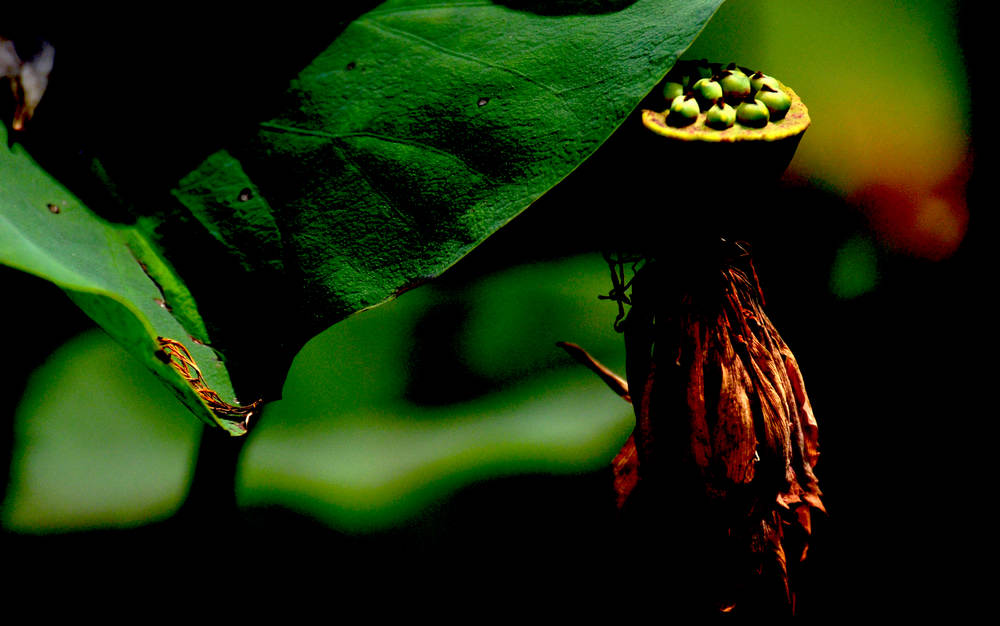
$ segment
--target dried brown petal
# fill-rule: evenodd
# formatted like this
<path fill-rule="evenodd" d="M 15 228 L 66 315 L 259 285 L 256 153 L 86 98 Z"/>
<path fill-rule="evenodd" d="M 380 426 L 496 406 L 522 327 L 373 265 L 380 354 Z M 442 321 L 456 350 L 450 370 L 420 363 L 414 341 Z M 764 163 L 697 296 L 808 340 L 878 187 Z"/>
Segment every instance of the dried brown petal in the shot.
<path fill-rule="evenodd" d="M 637 485 L 639 477 L 639 469 L 638 458 L 633 437 L 630 436 L 619 453 L 612 462 L 614 478 L 614 488 L 616 496 L 616 505 L 619 510 L 623 508 L 626 502 Z"/>
<path fill-rule="evenodd" d="M 658 272 L 655 261 L 647 264 L 633 282 L 633 305 L 625 324 L 628 373 L 636 417 L 634 436 L 615 462 L 628 460 L 634 445 L 642 498 L 663 504 L 671 510 L 645 529 L 648 535 L 672 527 L 702 549 L 687 549 L 692 570 L 707 576 L 705 602 L 719 610 L 792 607 L 794 597 L 789 584 L 788 559 L 801 560 L 806 553 L 806 539 L 811 531 L 811 509 L 824 510 L 813 468 L 819 455 L 817 426 L 796 360 L 765 313 L 756 274 L 745 255 L 725 261 L 713 280 L 676 284 Z M 648 513 L 656 508 L 648 501 L 640 509 Z M 658 546 L 665 540 L 645 538 Z"/>
<path fill-rule="evenodd" d="M 727 468 L 727 477 L 735 484 L 748 484 L 754 479 L 755 473 L 754 459 L 756 454 L 757 442 L 749 396 L 751 381 L 742 363 L 737 357 L 727 334 L 723 333 L 719 338 L 720 372 L 720 383 L 716 408 L 717 418 L 715 433 L 716 444 L 723 466 Z"/>

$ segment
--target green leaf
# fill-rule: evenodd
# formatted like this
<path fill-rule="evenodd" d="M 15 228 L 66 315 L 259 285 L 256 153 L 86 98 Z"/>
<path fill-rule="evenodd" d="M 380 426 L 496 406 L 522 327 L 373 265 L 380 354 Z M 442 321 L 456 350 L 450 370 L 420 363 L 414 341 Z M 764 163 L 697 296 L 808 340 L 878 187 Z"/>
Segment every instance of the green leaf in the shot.
<path fill-rule="evenodd" d="M 243 507 L 286 507 L 315 517 L 342 531 L 363 532 L 404 524 L 429 505 L 470 484 L 496 477 L 529 474 L 568 474 L 606 469 L 634 427 L 632 407 L 554 345 L 557 340 L 577 340 L 612 370 L 624 372 L 624 345 L 610 324 L 615 306 L 596 301 L 594 295 L 607 288 L 607 265 L 599 255 L 586 255 L 550 262 L 515 267 L 484 277 L 462 289 L 429 287 L 360 316 L 354 316 L 316 336 L 295 358 L 281 401 L 268 404 L 259 426 L 251 433 L 241 456 L 237 484 L 237 498 Z M 413 364 L 428 350 L 438 363 L 454 360 L 491 381 L 476 396 L 456 398 L 443 388 L 430 405 L 416 400 L 414 387 L 426 383 Z M 413 332 L 413 328 L 440 317 L 450 307 L 462 312 L 446 330 Z M 479 355 L 491 348 L 492 363 L 482 362 Z M 451 375 L 441 386 L 455 385 L 457 377 Z M 448 333 L 456 332 L 459 342 L 448 342 Z M 538 323 L 541 308 L 547 324 Z M 539 283 L 559 285 L 545 290 Z"/>
<path fill-rule="evenodd" d="M 138 228 L 107 223 L 94 215 L 71 193 L 42 170 L 18 144 L 10 148 L 0 150 L 0 172 L 4 173 L 0 232 L 0 251 L 3 263 L 46 279 L 61 287 L 70 298 L 134 356 L 170 385 L 186 406 L 207 423 L 218 424 L 236 435 L 246 432 L 242 424 L 218 418 L 179 373 L 163 360 L 159 336 L 182 342 L 200 366 L 206 383 L 227 402 L 236 403 L 226 369 L 211 349 L 205 345 L 207 337 L 190 295 L 162 258 L 157 256 Z M 6 146 L 6 129 L 0 125 L 0 139 Z"/>
<path fill-rule="evenodd" d="M 127 527 L 169 517 L 181 506 L 191 482 L 201 428 L 153 376 L 99 330 L 81 334 L 60 347 L 33 373 L 14 416 L 14 448 L 11 465 L 11 479 L 0 510 L 0 520 L 5 530 L 32 533 L 58 532 L 88 528 Z"/>
<path fill-rule="evenodd" d="M 150 339 L 163 332 L 176 339 L 209 331 L 239 389 L 276 398 L 292 357 L 311 336 L 351 313 L 376 305 L 441 273 L 564 178 L 603 143 L 670 68 L 710 18 L 722 0 L 654 0 L 594 2 L 505 2 L 390 0 L 349 23 L 292 81 L 283 98 L 248 129 L 242 126 L 187 144 L 182 134 L 163 142 L 165 130 L 149 128 L 160 141 L 140 141 L 121 129 L 114 144 L 96 129 L 96 162 L 109 198 L 119 199 L 141 219 L 127 226 L 107 223 L 89 213 L 90 246 L 67 267 L 86 273 L 87 281 L 68 276 L 58 239 L 46 239 L 40 216 L 33 215 L 32 230 L 8 219 L 6 239 L 29 236 L 36 247 L 0 259 L 66 287 L 90 314 L 153 367 Z M 121 278 L 129 245 L 150 255 L 173 315 L 149 307 L 151 280 Z M 188 344 L 202 368 L 226 376 L 214 353 Z M 24 212 L 44 207 L 46 195 L 24 189 Z M 217 389 L 228 403 L 233 399 L 227 380 Z M 101 298 L 95 302 L 83 286 L 99 288 Z M 143 286 L 132 291 L 116 288 L 122 281 Z M 120 251 L 104 261 L 96 249 Z M 251 38 L 244 45 L 259 48 L 259 39 Z M 110 207 L 93 205 L 106 218 Z M 159 327 L 174 321 L 184 329 Z M 0 202 L 9 203 L 6 187 Z"/>
<path fill-rule="evenodd" d="M 603 143 L 697 35 L 720 1 L 643 1 L 604 14 L 545 16 L 485 2 L 389 1 L 358 19 L 293 81 L 285 111 L 262 124 L 256 139 L 232 152 L 248 177 L 269 201 L 283 247 L 285 265 L 301 275 L 304 302 L 320 326 L 385 300 L 406 287 L 436 276 L 560 181 Z M 229 224 L 203 219 L 229 242 L 261 230 L 255 218 Z M 215 154 L 183 181 L 187 184 L 216 174 L 227 155 Z M 267 242 L 277 239 L 277 232 L 267 231 Z"/>

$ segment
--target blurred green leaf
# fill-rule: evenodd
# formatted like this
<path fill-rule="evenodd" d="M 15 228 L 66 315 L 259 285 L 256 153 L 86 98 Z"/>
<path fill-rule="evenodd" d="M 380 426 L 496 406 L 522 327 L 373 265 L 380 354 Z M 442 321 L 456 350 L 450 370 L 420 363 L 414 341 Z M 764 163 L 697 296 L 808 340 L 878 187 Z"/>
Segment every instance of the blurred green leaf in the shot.
<path fill-rule="evenodd" d="M 854 235 L 849 239 L 837 250 L 831 270 L 830 281 L 830 291 L 840 299 L 852 299 L 873 291 L 878 284 L 878 262 L 877 249 L 871 239 L 862 235 Z"/>
<path fill-rule="evenodd" d="M 597 253 L 568 259 L 557 264 L 547 263 L 524 265 L 479 281 L 471 288 L 469 319 L 462 329 L 461 340 L 464 356 L 463 365 L 476 374 L 492 379 L 507 379 L 525 376 L 566 363 L 564 351 L 552 349 L 557 341 L 581 343 L 594 357 L 624 372 L 624 362 L 616 361 L 621 355 L 621 335 L 610 331 L 609 320 L 614 318 L 615 304 L 598 300 L 596 295 L 608 292 L 609 283 L 607 264 Z"/>
<path fill-rule="evenodd" d="M 572 340 L 594 350 L 610 367 L 624 371 L 624 347 L 613 327 L 614 307 L 595 298 L 607 281 L 607 267 L 597 254 L 517 267 L 479 280 L 461 292 L 427 288 L 340 322 L 309 342 L 294 361 L 280 401 L 268 404 L 258 427 L 252 431 L 241 459 L 237 493 L 241 506 L 284 506 L 313 516 L 336 528 L 356 532 L 400 525 L 429 504 L 473 482 L 496 477 L 530 473 L 565 474 L 606 468 L 635 425 L 631 407 L 553 344 L 556 339 Z M 415 364 L 420 342 L 413 330 L 422 320 L 438 316 L 441 304 L 454 304 L 467 313 L 456 321 L 458 335 L 476 338 L 448 347 L 439 334 L 428 338 L 425 349 L 434 353 L 443 371 L 455 360 L 464 366 L 494 359 L 501 365 L 481 372 L 490 376 L 491 384 L 483 393 L 464 401 L 421 405 L 410 396 L 408 382 L 444 376 L 443 385 L 460 383 L 442 372 L 414 371 L 430 363 Z M 519 337 L 516 329 L 539 326 L 544 330 Z M 545 307 L 544 320 L 537 317 L 535 306 Z M 536 301 L 525 309 L 526 292 Z"/>
<path fill-rule="evenodd" d="M 201 427 L 189 417 L 169 391 L 101 331 L 89 331 L 64 344 L 32 376 L 15 415 L 13 456 L 10 482 L 1 512 L 4 528 L 22 532 L 38 533 L 93 528 L 131 526 L 171 516 L 184 500 L 191 478 Z"/>
<path fill-rule="evenodd" d="M 237 494 L 242 506 L 283 506 L 315 517 L 334 527 L 355 532 L 400 525 L 429 504 L 468 484 L 491 478 L 532 473 L 565 473 L 591 471 L 607 466 L 630 433 L 635 421 L 629 406 L 583 368 L 553 372 L 530 379 L 513 388 L 458 405 L 432 409 L 403 402 L 382 402 L 345 411 L 337 404 L 320 414 L 299 414 L 296 398 L 269 403 L 259 428 L 252 435 L 241 464 Z"/>

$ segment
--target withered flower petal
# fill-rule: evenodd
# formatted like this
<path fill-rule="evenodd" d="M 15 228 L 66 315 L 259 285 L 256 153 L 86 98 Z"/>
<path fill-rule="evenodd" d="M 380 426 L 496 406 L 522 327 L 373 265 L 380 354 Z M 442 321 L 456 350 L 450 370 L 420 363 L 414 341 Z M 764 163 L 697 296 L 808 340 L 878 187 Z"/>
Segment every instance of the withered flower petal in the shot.
<path fill-rule="evenodd" d="M 679 534 L 689 540 L 689 545 L 645 539 L 687 559 L 702 584 L 703 602 L 716 610 L 744 612 L 791 610 L 795 596 L 789 584 L 789 563 L 805 558 L 812 509 L 824 510 L 814 468 L 819 456 L 817 425 L 796 360 L 765 313 L 763 298 L 751 260 L 741 247 L 727 244 L 727 254 L 712 271 L 678 280 L 677 273 L 660 270 L 653 259 L 634 277 L 631 309 L 625 322 L 628 380 L 636 416 L 634 445 L 638 466 L 638 487 L 632 497 L 618 491 L 626 510 L 640 497 L 643 517 L 662 507 L 652 522 L 643 522 L 643 533 Z M 630 459 L 632 439 L 618 459 Z"/>

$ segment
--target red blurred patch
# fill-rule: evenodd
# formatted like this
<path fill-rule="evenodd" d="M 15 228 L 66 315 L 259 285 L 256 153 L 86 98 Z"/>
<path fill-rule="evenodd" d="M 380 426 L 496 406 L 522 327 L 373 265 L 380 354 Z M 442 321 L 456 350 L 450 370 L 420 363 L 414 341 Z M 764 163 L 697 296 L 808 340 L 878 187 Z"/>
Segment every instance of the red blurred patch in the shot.
<path fill-rule="evenodd" d="M 917 257 L 936 261 L 946 259 L 956 252 L 965 236 L 969 219 L 965 190 L 971 168 L 971 158 L 968 158 L 945 179 L 933 187 L 925 188 L 915 181 L 906 181 L 892 183 L 881 181 L 865 185 L 848 199 L 863 211 L 873 232 L 888 248 Z"/>

